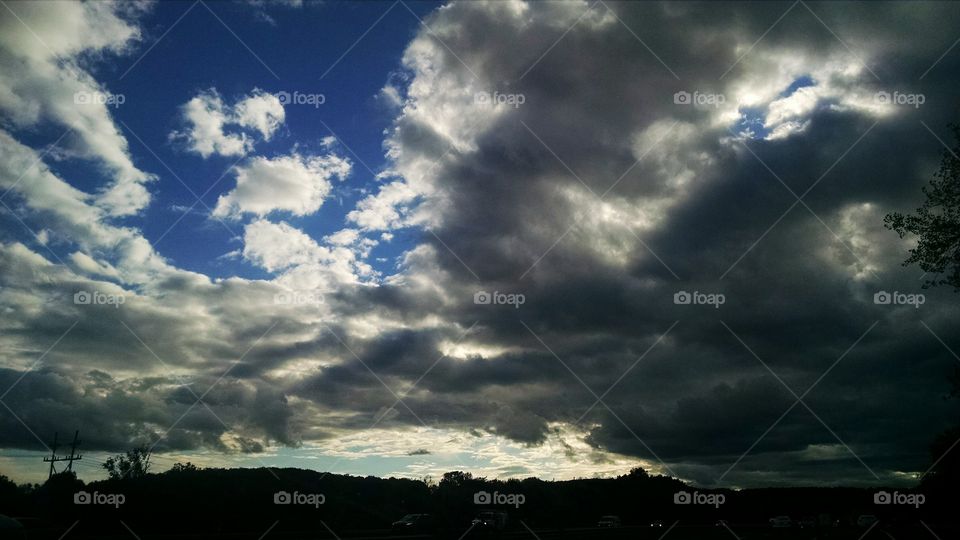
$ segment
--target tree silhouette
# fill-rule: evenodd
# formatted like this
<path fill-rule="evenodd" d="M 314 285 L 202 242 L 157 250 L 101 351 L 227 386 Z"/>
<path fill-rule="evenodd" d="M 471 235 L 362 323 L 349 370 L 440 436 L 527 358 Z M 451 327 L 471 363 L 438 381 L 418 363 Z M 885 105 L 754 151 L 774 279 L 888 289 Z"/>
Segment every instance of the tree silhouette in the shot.
<path fill-rule="evenodd" d="M 628 474 L 621 477 L 637 480 L 645 480 L 649 478 L 649 474 L 644 468 L 640 467 L 635 467 L 630 470 Z"/>
<path fill-rule="evenodd" d="M 181 473 L 190 473 L 195 472 L 200 470 L 200 468 L 190 462 L 183 463 L 181 462 L 176 462 L 167 472 L 172 474 Z"/>
<path fill-rule="evenodd" d="M 113 480 L 119 480 L 127 478 L 134 479 L 146 476 L 150 467 L 150 450 L 145 446 L 141 446 L 128 451 L 124 454 L 120 454 L 108 458 L 102 466 L 107 470 L 109 478 Z"/>
<path fill-rule="evenodd" d="M 950 127 L 956 140 L 954 149 L 944 149 L 940 167 L 930 184 L 922 189 L 927 198 L 914 215 L 904 215 L 897 212 L 889 214 L 884 218 L 885 227 L 894 231 L 902 238 L 908 233 L 918 237 L 918 245 L 909 251 L 910 255 L 904 262 L 904 266 L 916 263 L 926 272 L 940 276 L 925 282 L 924 287 L 940 285 L 952 285 L 956 291 L 960 289 L 960 125 L 953 123 Z"/>
<path fill-rule="evenodd" d="M 893 212 L 884 218 L 885 227 L 894 231 L 902 238 L 908 233 L 918 237 L 917 246 L 909 251 L 909 257 L 903 262 L 904 266 L 917 263 L 925 272 L 938 276 L 925 282 L 923 286 L 950 285 L 954 287 L 955 292 L 960 291 L 960 124 L 950 124 L 954 137 L 954 148 L 944 148 L 939 169 L 929 184 L 922 189 L 927 198 L 913 216 Z M 927 472 L 921 476 L 921 488 L 934 492 L 947 500 L 951 500 L 960 477 L 960 422 L 942 432 L 935 438 L 930 447 L 932 464 Z M 950 398 L 960 398 L 960 368 L 948 377 L 952 384 Z"/>
<path fill-rule="evenodd" d="M 473 479 L 472 473 L 460 471 L 452 471 L 443 474 L 440 482 L 440 486 L 445 487 L 460 487 L 470 483 Z"/>

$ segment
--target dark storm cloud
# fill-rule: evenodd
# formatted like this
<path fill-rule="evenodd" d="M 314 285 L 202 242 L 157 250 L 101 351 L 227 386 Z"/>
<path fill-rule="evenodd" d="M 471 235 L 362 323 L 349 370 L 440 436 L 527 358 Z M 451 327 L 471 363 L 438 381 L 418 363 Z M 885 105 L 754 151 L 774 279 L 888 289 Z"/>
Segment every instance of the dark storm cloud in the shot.
<path fill-rule="evenodd" d="M 917 80 L 950 44 L 950 27 L 960 15 L 954 7 L 924 5 L 905 20 L 905 6 L 810 5 L 851 47 L 853 54 L 803 6 L 799 6 L 749 54 L 724 76 L 744 49 L 768 28 L 790 4 L 733 5 L 723 9 L 702 5 L 610 4 L 644 44 L 615 20 L 604 21 L 601 5 L 568 32 L 532 70 L 525 71 L 567 28 L 544 15 L 552 8 L 539 4 L 506 23 L 498 9 L 460 5 L 434 15 L 431 25 L 465 65 L 442 50 L 443 68 L 487 91 L 523 93 L 525 102 L 476 135 L 476 150 L 445 157 L 450 144 L 439 140 L 431 147 L 428 125 L 401 117 L 395 135 L 401 149 L 443 160 L 437 186 L 445 199 L 431 242 L 458 304 L 446 304 L 441 313 L 465 327 L 478 319 L 477 341 L 544 353 L 548 345 L 576 376 L 549 354 L 505 354 L 489 358 L 442 360 L 421 384 L 433 403 L 465 402 L 493 394 L 504 401 L 498 411 L 529 411 L 502 433 L 521 441 L 537 440 L 547 421 L 575 421 L 595 400 L 576 377 L 601 394 L 676 320 L 674 332 L 612 390 L 587 419 L 598 423 L 589 440 L 610 450 L 653 458 L 638 436 L 662 458 L 704 480 L 716 478 L 796 401 L 778 377 L 800 395 L 876 322 L 880 322 L 805 399 L 842 442 L 799 404 L 739 467 L 746 472 L 730 477 L 756 482 L 772 469 L 800 477 L 812 471 L 802 452 L 822 445 L 838 452 L 835 465 L 851 481 L 873 480 L 843 443 L 872 463 L 881 475 L 923 467 L 928 439 L 945 425 L 947 410 L 941 400 L 950 356 L 918 321 L 941 320 L 937 330 L 949 332 L 955 301 L 946 291 L 929 291 L 922 311 L 892 310 L 871 303 L 879 289 L 919 291 L 915 271 L 898 268 L 906 246 L 881 227 L 883 213 L 915 205 L 941 151 L 920 121 L 939 129 L 955 117 L 957 95 L 949 90 L 959 67 L 957 57 L 946 57 L 921 80 Z M 856 67 L 861 57 L 868 64 L 855 75 L 829 74 L 817 84 L 834 90 L 803 116 L 805 130 L 777 140 L 734 138 L 732 122 L 717 122 L 711 111 L 674 105 L 671 97 L 679 89 L 732 93 L 740 82 L 773 78 L 778 65 L 797 60 L 794 79 L 841 57 Z M 658 197 L 667 199 L 648 230 L 592 222 L 590 189 L 602 194 L 639 158 L 636 137 L 658 122 L 680 126 L 622 179 L 605 200 L 630 207 Z M 856 91 L 870 98 L 880 90 L 929 92 L 925 107 L 885 117 L 844 100 Z M 680 289 L 724 292 L 728 302 L 719 310 L 673 305 L 672 294 Z M 528 299 L 520 310 L 472 304 L 473 290 L 521 291 Z M 627 262 L 610 261 L 598 248 L 598 240 L 626 252 Z M 422 341 L 405 337 L 419 367 L 423 363 Z M 680 189 L 672 182 L 689 165 L 690 180 Z M 873 209 L 859 221 L 850 213 L 866 203 Z M 484 386 L 494 380 L 515 392 L 495 392 Z M 776 374 L 757 361 L 738 339 L 753 349 Z M 474 417 L 486 420 L 490 409 L 474 408 Z M 804 201 L 781 218 L 808 187 Z M 547 346 L 524 329 L 522 319 Z M 389 346 L 396 360 L 407 354 Z"/>
<path fill-rule="evenodd" d="M 91 450 L 119 450 L 134 444 L 145 444 L 159 451 L 195 449 L 202 446 L 214 447 L 222 451 L 239 450 L 219 438 L 231 430 L 287 445 L 299 445 L 299 434 L 291 421 L 294 414 L 283 394 L 261 382 L 254 387 L 226 381 L 212 387 L 214 380 L 186 382 L 181 379 L 157 378 L 118 381 L 103 372 L 92 371 L 80 377 L 49 368 L 25 372 L 5 369 L 0 372 L 0 384 L 9 389 L 2 398 L 8 408 L 2 418 L 2 445 L 40 450 L 51 443 L 44 438 L 55 432 L 67 433 L 79 428 L 84 434 L 84 448 Z"/>

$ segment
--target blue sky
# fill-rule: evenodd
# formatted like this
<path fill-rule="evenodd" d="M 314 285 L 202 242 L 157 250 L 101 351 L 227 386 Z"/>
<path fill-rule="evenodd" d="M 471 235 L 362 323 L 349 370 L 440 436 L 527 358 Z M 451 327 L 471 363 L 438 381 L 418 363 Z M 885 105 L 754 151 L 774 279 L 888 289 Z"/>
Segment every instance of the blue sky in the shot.
<path fill-rule="evenodd" d="M 160 177 L 153 190 L 154 198 L 142 215 L 130 219 L 152 243 L 164 235 L 156 249 L 181 267 L 217 277 L 239 276 L 262 279 L 267 273 L 242 261 L 216 258 L 240 247 L 230 231 L 242 234 L 240 226 L 210 219 L 206 208 L 199 204 L 173 228 L 185 208 L 193 207 L 197 199 L 183 184 L 199 196 L 217 183 L 201 200 L 212 209 L 220 195 L 232 188 L 233 178 L 224 172 L 239 161 L 235 156 L 214 156 L 208 159 L 181 151 L 167 137 L 177 126 L 178 108 L 199 92 L 215 87 L 229 102 L 257 88 L 273 94 L 281 91 L 323 95 L 326 102 L 316 107 L 309 104 L 285 107 L 286 120 L 278 135 L 256 145 L 256 155 L 273 156 L 288 153 L 294 145 L 316 153 L 325 137 L 334 135 L 343 141 L 339 152 L 354 162 L 353 172 L 316 214 L 302 217 L 283 216 L 292 224 L 318 239 L 343 228 L 346 214 L 363 195 L 377 190 L 374 175 L 384 167 L 383 132 L 390 124 L 396 111 L 377 96 L 393 72 L 399 71 L 402 52 L 422 24 L 403 5 L 390 2 L 346 2 L 336 1 L 295 6 L 252 7 L 243 3 L 218 2 L 206 4 L 217 16 L 200 4 L 173 2 L 158 3 L 142 20 L 147 46 L 133 55 L 94 62 L 93 75 L 113 93 L 125 96 L 126 102 L 112 112 L 130 143 L 130 151 L 139 167 Z M 413 243 L 405 233 L 398 233 L 393 243 L 375 247 L 370 262 L 387 275 L 394 270 L 395 258 Z M 65 176 L 80 179 L 76 186 L 88 190 L 104 180 L 81 160 L 58 163 Z M 407 6 L 421 19 L 438 6 L 437 2 L 407 2 Z M 53 128 L 46 135 L 59 136 Z"/>

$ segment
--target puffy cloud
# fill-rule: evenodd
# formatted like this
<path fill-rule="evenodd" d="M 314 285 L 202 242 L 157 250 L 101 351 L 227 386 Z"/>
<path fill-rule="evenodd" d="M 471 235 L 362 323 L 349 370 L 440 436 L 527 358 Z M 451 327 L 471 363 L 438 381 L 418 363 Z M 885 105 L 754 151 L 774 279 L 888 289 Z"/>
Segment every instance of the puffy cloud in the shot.
<path fill-rule="evenodd" d="M 397 180 L 384 185 L 379 190 L 377 194 L 366 197 L 357 204 L 357 208 L 348 214 L 348 220 L 366 230 L 380 230 L 398 228 L 416 224 L 411 218 L 410 206 L 417 201 L 419 194 L 407 181 Z"/>
<path fill-rule="evenodd" d="M 96 260 L 82 252 L 75 252 L 70 255 L 71 260 L 77 268 L 88 274 L 110 277 L 115 278 L 120 278 L 119 273 L 113 266 L 108 263 Z"/>
<path fill-rule="evenodd" d="M 363 236 L 359 230 L 346 228 L 326 237 L 325 240 L 331 244 L 339 246 L 352 247 L 362 259 L 368 257 L 372 249 L 381 243 L 377 240 Z"/>
<path fill-rule="evenodd" d="M 227 105 L 214 87 L 190 99 L 181 109 L 181 120 L 185 125 L 182 130 L 175 131 L 170 134 L 171 140 L 183 142 L 188 150 L 208 159 L 211 155 L 232 156 L 242 156 L 252 151 L 257 138 L 268 141 L 285 121 L 285 112 L 279 98 L 255 88 L 251 94 L 240 99 L 233 105 Z"/>
<path fill-rule="evenodd" d="M 270 272 L 280 274 L 279 282 L 294 289 L 330 291 L 336 289 L 338 285 L 357 283 L 363 278 L 370 278 L 375 273 L 368 265 L 359 260 L 355 251 L 338 245 L 327 247 L 318 244 L 306 234 L 284 222 L 274 223 L 260 219 L 245 226 L 243 257 L 250 262 Z"/>
<path fill-rule="evenodd" d="M 295 152 L 291 155 L 272 158 L 256 157 L 241 165 L 235 167 L 236 187 L 220 197 L 213 212 L 213 216 L 236 216 L 247 213 L 263 216 L 275 211 L 286 211 L 297 216 L 310 215 L 318 210 L 331 190 L 331 180 L 335 178 L 342 181 L 349 176 L 352 166 L 349 160 L 333 154 L 322 156 L 304 156 Z"/>
<path fill-rule="evenodd" d="M 269 271 L 274 272 L 317 260 L 325 254 L 320 246 L 307 235 L 285 223 L 274 224 L 264 220 L 258 220 L 248 225 L 245 229 L 243 254 L 245 258 Z"/>
<path fill-rule="evenodd" d="M 63 138 L 69 155 L 92 160 L 113 178 L 95 197 L 96 204 L 110 215 L 122 216 L 136 213 L 149 203 L 150 197 L 144 185 L 155 177 L 137 168 L 130 158 L 127 141 L 113 121 L 110 109 L 117 102 L 108 89 L 94 79 L 88 70 L 88 65 L 103 57 L 125 54 L 140 37 L 139 28 L 130 20 L 139 15 L 140 6 L 103 2 L 26 2 L 8 7 L 16 16 L 7 11 L 0 21 L 0 113 L 7 122 L 18 128 L 35 128 L 42 122 L 53 122 L 66 132 Z"/>
<path fill-rule="evenodd" d="M 7 133 L 0 130 L 0 184 L 9 193 L 20 197 L 26 211 L 26 221 L 43 224 L 45 228 L 35 238 L 40 244 L 57 243 L 73 244 L 85 252 L 71 257 L 77 268 L 96 274 L 113 276 L 126 283 L 147 286 L 155 279 L 179 272 L 159 255 L 137 229 L 113 225 L 108 221 L 109 213 L 96 204 L 95 197 L 73 187 L 51 171 L 37 152 L 22 144 Z M 89 253 L 98 253 L 103 262 L 90 265 Z"/>

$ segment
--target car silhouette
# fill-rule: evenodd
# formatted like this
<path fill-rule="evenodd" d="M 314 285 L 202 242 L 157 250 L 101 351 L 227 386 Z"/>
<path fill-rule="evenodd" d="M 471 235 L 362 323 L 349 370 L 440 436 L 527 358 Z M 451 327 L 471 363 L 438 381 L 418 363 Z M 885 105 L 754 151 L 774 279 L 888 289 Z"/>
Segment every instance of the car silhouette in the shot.
<path fill-rule="evenodd" d="M 475 528 L 490 530 L 503 530 L 506 526 L 508 517 L 505 512 L 491 511 L 484 511 L 479 513 L 477 517 L 471 521 L 471 526 Z"/>
<path fill-rule="evenodd" d="M 615 528 L 621 526 L 621 520 L 619 516 L 613 515 L 607 515 L 601 517 L 597 525 L 598 527 L 603 528 Z"/>
<path fill-rule="evenodd" d="M 781 515 L 782 516 L 777 516 L 769 520 L 771 527 L 776 528 L 789 528 L 793 526 L 793 522 L 789 516 Z"/>
<path fill-rule="evenodd" d="M 429 531 L 433 528 L 433 519 L 432 514 L 418 513 L 416 514 L 407 514 L 400 519 L 392 523 L 392 529 L 395 531 L 420 532 Z"/>

